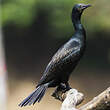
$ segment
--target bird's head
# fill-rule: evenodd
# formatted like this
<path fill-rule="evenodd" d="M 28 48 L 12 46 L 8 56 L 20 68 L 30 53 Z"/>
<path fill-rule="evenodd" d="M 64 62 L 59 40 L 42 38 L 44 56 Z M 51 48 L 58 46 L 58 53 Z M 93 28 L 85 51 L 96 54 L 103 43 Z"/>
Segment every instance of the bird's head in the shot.
<path fill-rule="evenodd" d="M 82 13 L 83 11 L 84 10 L 92 5 L 88 4 L 89 5 L 84 4 L 76 4 L 73 9 L 75 11 L 79 13 Z"/>
<path fill-rule="evenodd" d="M 74 19 L 80 18 L 81 15 L 83 11 L 87 8 L 91 6 L 90 4 L 86 5 L 87 4 L 77 4 L 73 7 L 72 14 L 72 19 L 76 18 Z"/>

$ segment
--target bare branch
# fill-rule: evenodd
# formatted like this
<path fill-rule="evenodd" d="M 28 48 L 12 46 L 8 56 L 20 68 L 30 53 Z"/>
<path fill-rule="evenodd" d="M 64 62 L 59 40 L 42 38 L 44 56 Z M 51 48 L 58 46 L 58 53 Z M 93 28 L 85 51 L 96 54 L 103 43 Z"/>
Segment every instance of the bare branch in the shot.
<path fill-rule="evenodd" d="M 56 100 L 57 99 L 63 102 L 61 108 L 61 110 L 77 110 L 76 107 L 78 105 L 84 100 L 84 95 L 76 90 L 77 89 L 71 89 L 65 93 L 62 91 L 57 91 L 56 93 L 56 91 L 52 94 L 53 98 L 54 96 Z"/>
<path fill-rule="evenodd" d="M 62 105 L 61 110 L 110 110 L 110 87 L 96 97 L 94 97 L 91 101 L 86 104 L 82 106 L 78 109 L 76 109 L 76 106 L 80 104 L 83 100 L 84 99 L 84 95 L 76 90 L 77 89 L 71 89 L 65 93 L 64 93 L 61 91 L 57 92 L 54 96 L 55 98 L 61 101 L 63 101 Z"/>
<path fill-rule="evenodd" d="M 110 110 L 110 86 L 109 88 L 96 97 L 94 98 L 92 99 L 94 100 L 92 100 L 86 104 L 79 108 L 79 110 Z"/>

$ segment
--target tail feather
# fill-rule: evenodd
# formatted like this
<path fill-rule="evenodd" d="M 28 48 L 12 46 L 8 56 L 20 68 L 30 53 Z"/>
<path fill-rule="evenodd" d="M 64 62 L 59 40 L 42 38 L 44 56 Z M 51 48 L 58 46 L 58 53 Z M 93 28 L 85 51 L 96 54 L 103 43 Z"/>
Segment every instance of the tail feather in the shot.
<path fill-rule="evenodd" d="M 42 97 L 43 97 L 46 90 L 46 87 L 41 93 L 39 98 L 38 101 L 39 103 L 41 101 Z"/>
<path fill-rule="evenodd" d="M 29 104 L 30 105 L 34 103 L 34 101 L 39 99 L 40 97 L 41 92 L 43 91 L 44 87 L 40 87 L 42 88 L 39 88 L 38 92 L 30 99 Z"/>
<path fill-rule="evenodd" d="M 47 88 L 43 89 L 40 93 L 38 97 L 40 98 L 36 99 L 36 98 L 32 101 L 33 105 L 37 102 L 41 102 L 40 101 L 38 101 L 42 99 Z"/>
<path fill-rule="evenodd" d="M 23 106 L 24 106 L 33 95 L 35 92 L 35 91 L 32 93 L 25 99 L 18 105 L 22 107 Z"/>
<path fill-rule="evenodd" d="M 30 94 L 27 98 L 22 101 L 22 102 L 18 105 L 22 107 L 23 106 L 29 105 L 33 104 L 33 106 L 36 102 L 40 102 L 40 101 L 44 95 L 46 90 L 48 87 L 48 85 L 44 84 L 45 85 L 38 86 L 34 92 Z"/>
<path fill-rule="evenodd" d="M 28 105 L 29 102 L 33 95 L 34 93 L 35 95 L 35 93 L 39 88 L 40 87 L 36 88 L 36 90 L 32 92 L 29 96 L 20 103 L 19 106 L 22 106 L 20 107 Z"/>

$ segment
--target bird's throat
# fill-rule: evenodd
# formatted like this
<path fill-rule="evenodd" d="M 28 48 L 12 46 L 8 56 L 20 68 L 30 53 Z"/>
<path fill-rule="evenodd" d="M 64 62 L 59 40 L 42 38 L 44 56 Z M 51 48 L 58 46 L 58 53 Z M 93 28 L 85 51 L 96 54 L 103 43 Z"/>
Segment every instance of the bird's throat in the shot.
<path fill-rule="evenodd" d="M 74 13 L 73 11 L 72 16 L 72 20 L 75 31 L 84 31 L 84 28 L 82 24 L 81 23 L 81 14 L 83 13 L 78 14 L 80 13 Z"/>
<path fill-rule="evenodd" d="M 81 23 L 81 14 L 74 14 L 76 15 L 72 14 L 72 20 L 75 31 L 76 36 L 79 37 L 81 38 L 79 39 L 83 39 L 84 43 L 86 40 L 86 33 L 84 28 L 82 24 Z"/>
<path fill-rule="evenodd" d="M 75 21 L 77 22 L 73 22 L 74 27 L 75 31 L 83 31 L 84 29 L 84 28 L 80 21 Z"/>

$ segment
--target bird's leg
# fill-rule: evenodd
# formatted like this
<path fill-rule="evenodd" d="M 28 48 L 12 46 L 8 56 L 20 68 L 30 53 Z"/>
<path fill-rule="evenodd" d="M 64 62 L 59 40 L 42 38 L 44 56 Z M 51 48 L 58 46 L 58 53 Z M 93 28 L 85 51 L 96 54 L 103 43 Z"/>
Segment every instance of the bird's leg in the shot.
<path fill-rule="evenodd" d="M 53 93 L 52 96 L 56 99 L 61 100 L 59 101 L 63 101 L 62 97 L 58 97 L 62 95 L 58 95 L 66 92 L 64 91 L 68 91 L 67 90 L 66 84 L 62 83 L 60 83 L 60 84 Z"/>
<path fill-rule="evenodd" d="M 71 88 L 68 82 L 65 83 L 66 87 L 66 91 L 65 92 L 71 89 Z"/>
<path fill-rule="evenodd" d="M 71 88 L 68 82 L 64 83 L 60 83 L 60 84 L 55 90 L 52 95 L 54 98 L 59 100 L 62 101 L 64 100 L 61 94 L 62 94 L 71 89 Z"/>

